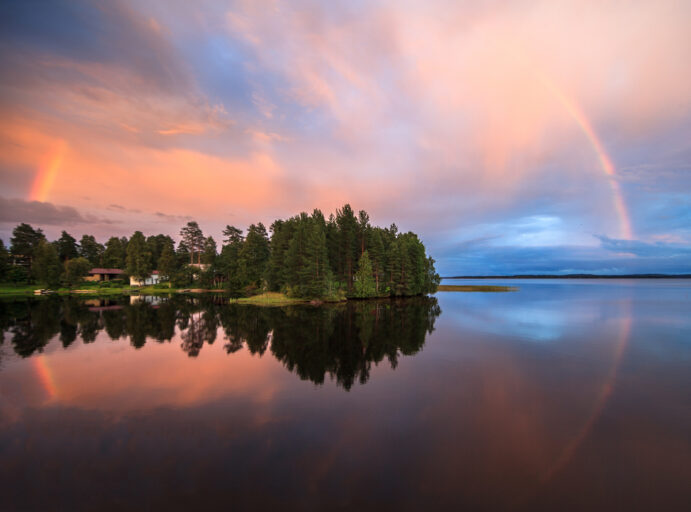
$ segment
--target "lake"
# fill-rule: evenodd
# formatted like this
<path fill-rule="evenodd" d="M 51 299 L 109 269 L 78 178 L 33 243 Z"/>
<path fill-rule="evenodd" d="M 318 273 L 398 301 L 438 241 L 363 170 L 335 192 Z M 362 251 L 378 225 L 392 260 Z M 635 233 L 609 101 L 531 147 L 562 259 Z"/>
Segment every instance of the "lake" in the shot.
<path fill-rule="evenodd" d="M 492 293 L 439 293 L 430 298 L 279 308 L 232 305 L 224 297 L 127 297 L 103 300 L 60 297 L 0 301 L 0 326 L 4 331 L 0 354 L 0 510 L 174 510 L 181 509 L 382 510 L 538 510 L 688 510 L 691 502 L 691 280 L 554 280 L 453 280 L 446 283 L 516 285 L 519 291 Z"/>

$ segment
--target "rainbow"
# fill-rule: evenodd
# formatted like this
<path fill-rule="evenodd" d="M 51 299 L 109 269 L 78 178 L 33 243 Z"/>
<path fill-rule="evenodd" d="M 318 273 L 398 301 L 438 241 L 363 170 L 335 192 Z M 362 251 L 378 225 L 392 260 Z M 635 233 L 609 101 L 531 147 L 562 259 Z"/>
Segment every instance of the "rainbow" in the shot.
<path fill-rule="evenodd" d="M 57 397 L 58 391 L 53 374 L 48 364 L 47 357 L 41 354 L 31 359 L 38 378 L 39 382 L 46 393 L 48 401 L 52 401 Z"/>
<path fill-rule="evenodd" d="M 574 99 L 570 98 L 551 80 L 543 74 L 538 72 L 538 79 L 560 103 L 581 129 L 597 154 L 603 171 L 609 182 L 612 191 L 614 206 L 620 225 L 620 237 L 629 240 L 633 237 L 632 223 L 623 196 L 619 183 L 616 178 L 615 168 L 603 145 L 587 117 Z"/>
<path fill-rule="evenodd" d="M 620 322 L 617 339 L 614 345 L 612 364 L 595 399 L 589 415 L 570 441 L 564 446 L 556 458 L 539 476 L 535 486 L 525 491 L 517 500 L 515 504 L 518 508 L 524 504 L 538 492 L 539 488 L 548 484 L 554 477 L 568 466 L 582 444 L 586 440 L 605 409 L 613 393 L 621 363 L 630 343 L 632 327 L 631 302 L 627 300 L 622 306 L 623 315 Z"/>
<path fill-rule="evenodd" d="M 60 140 L 50 155 L 39 167 L 33 182 L 29 195 L 29 200 L 42 202 L 46 201 L 63 161 L 66 149 L 66 144 L 64 140 Z"/>
<path fill-rule="evenodd" d="M 540 483 L 544 484 L 569 464 L 579 447 L 588 436 L 595 424 L 602 414 L 613 392 L 617 378 L 620 365 L 629 343 L 631 331 L 632 317 L 630 311 L 631 307 L 630 302 L 626 302 L 626 314 L 622 320 L 614 350 L 613 363 L 606 377 L 599 394 L 596 399 L 590 415 L 571 441 L 566 445 L 561 454 L 542 476 Z"/>

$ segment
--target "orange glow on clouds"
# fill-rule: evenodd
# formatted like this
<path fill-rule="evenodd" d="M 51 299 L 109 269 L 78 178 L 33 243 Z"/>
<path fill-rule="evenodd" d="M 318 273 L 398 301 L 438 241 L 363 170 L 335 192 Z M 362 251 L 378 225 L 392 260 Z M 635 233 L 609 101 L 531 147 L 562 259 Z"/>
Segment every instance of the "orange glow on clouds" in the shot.
<path fill-rule="evenodd" d="M 194 72 L 219 63 L 213 47 L 197 56 L 199 67 L 185 65 L 186 54 L 178 52 L 177 30 L 157 19 L 143 24 L 143 37 L 151 47 L 136 48 L 121 59 L 87 59 L 49 49 L 29 56 L 30 65 L 8 83 L 7 101 L 0 103 L 0 161 L 5 195 L 70 206 L 111 223 L 88 228 L 98 237 L 137 229 L 176 232 L 179 218 L 191 217 L 212 230 L 227 222 L 244 225 L 319 207 L 327 212 L 347 201 L 387 220 L 413 218 L 419 231 L 433 230 L 443 217 L 456 226 L 475 224 L 484 214 L 514 216 L 541 214 L 533 196 L 549 199 L 554 186 L 569 205 L 564 229 L 632 238 L 632 202 L 639 199 L 616 176 L 636 163 L 628 153 L 649 133 L 675 126 L 691 109 L 691 68 L 685 66 L 688 37 L 686 10 L 664 0 L 623 9 L 619 5 L 586 6 L 578 1 L 552 2 L 541 0 L 524 9 L 515 4 L 408 2 L 363 7 L 358 13 L 324 4 L 306 10 L 287 3 L 239 2 L 220 17 L 218 10 L 193 9 L 195 17 L 212 16 L 220 28 L 218 51 L 230 55 L 241 44 L 243 63 L 237 71 L 238 88 L 202 80 Z M 587 144 L 576 125 L 593 148 L 605 180 L 588 174 L 596 158 L 573 159 Z M 541 179 L 556 171 L 579 192 L 570 196 L 559 181 Z M 192 11 L 180 4 L 170 14 L 188 18 Z M 109 205 L 130 213 L 113 215 Z M 583 190 L 593 189 L 593 196 L 584 200 Z M 399 207 L 415 203 L 414 211 Z M 460 189 L 466 201 L 456 200 Z"/>

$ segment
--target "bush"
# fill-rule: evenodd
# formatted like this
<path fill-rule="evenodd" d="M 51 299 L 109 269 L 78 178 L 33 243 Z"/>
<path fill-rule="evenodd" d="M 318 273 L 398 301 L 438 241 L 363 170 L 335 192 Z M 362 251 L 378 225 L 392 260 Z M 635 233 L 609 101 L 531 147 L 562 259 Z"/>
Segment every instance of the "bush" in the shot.
<path fill-rule="evenodd" d="M 7 273 L 7 278 L 9 282 L 16 286 L 20 284 L 24 284 L 28 283 L 29 279 L 29 274 L 25 268 L 21 266 L 11 266 Z"/>

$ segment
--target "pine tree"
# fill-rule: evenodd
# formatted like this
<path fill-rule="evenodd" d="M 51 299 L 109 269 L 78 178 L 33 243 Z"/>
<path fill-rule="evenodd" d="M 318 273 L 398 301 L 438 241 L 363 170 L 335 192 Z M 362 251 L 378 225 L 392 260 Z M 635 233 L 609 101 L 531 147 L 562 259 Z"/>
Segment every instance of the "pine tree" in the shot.
<path fill-rule="evenodd" d="M 213 265 L 215 261 L 217 254 L 217 246 L 215 240 L 210 236 L 206 238 L 202 255 L 201 260 L 203 264 Z"/>
<path fill-rule="evenodd" d="M 355 275 L 354 288 L 354 296 L 360 298 L 372 297 L 376 295 L 376 287 L 373 275 L 372 265 L 367 251 L 365 251 L 359 259 L 358 270 Z"/>
<path fill-rule="evenodd" d="M 93 267 L 97 267 L 101 265 L 101 258 L 105 249 L 103 245 L 97 242 L 94 236 L 85 234 L 82 237 L 79 244 L 79 255 L 87 259 Z"/>
<path fill-rule="evenodd" d="M 6 248 L 2 239 L 0 239 L 0 282 L 5 282 L 7 275 L 9 267 L 9 254 Z"/>
<path fill-rule="evenodd" d="M 358 233 L 360 248 L 360 256 L 362 256 L 367 248 L 369 233 L 371 228 L 369 222 L 370 221 L 369 216 L 366 211 L 360 209 L 358 216 Z"/>
<path fill-rule="evenodd" d="M 224 237 L 224 244 L 216 261 L 216 267 L 225 280 L 225 287 L 230 291 L 237 293 L 247 284 L 242 281 L 240 273 L 239 260 L 240 252 L 244 243 L 244 238 L 241 230 L 233 226 L 227 225 L 223 232 Z"/>
<path fill-rule="evenodd" d="M 177 268 L 177 264 L 172 244 L 166 244 L 163 249 L 160 257 L 157 263 L 157 268 L 163 278 L 170 280 L 175 272 Z"/>
<path fill-rule="evenodd" d="M 324 296 L 327 292 L 328 283 L 330 280 L 330 267 L 328 261 L 328 255 L 323 217 L 313 215 L 312 219 L 308 219 L 306 223 L 305 232 L 304 250 L 302 256 L 302 263 L 300 271 L 300 285 L 302 296 L 312 298 L 319 298 Z"/>
<path fill-rule="evenodd" d="M 201 229 L 196 221 L 190 221 L 181 229 L 180 234 L 185 245 L 190 252 L 190 264 L 194 263 L 194 256 L 197 255 L 197 263 L 201 263 L 201 253 L 203 252 L 206 240 Z"/>
<path fill-rule="evenodd" d="M 41 229 L 34 229 L 30 224 L 22 223 L 14 228 L 10 242 L 11 247 L 10 252 L 13 257 L 14 264 L 20 264 L 27 268 L 29 275 L 34 275 L 32 265 L 35 252 L 40 242 L 46 239 Z"/>
<path fill-rule="evenodd" d="M 432 257 L 428 257 L 425 261 L 425 278 L 424 287 L 421 293 L 430 294 L 436 293 L 441 280 L 440 274 L 436 273 L 434 265 L 435 261 Z"/>
<path fill-rule="evenodd" d="M 111 237 L 106 243 L 102 259 L 102 264 L 105 268 L 124 269 L 126 256 L 125 249 L 125 245 L 121 238 Z"/>
<path fill-rule="evenodd" d="M 138 280 L 144 280 L 152 273 L 151 255 L 146 246 L 146 241 L 143 234 L 139 231 L 136 231 L 129 241 L 127 249 L 126 267 L 128 274 Z"/>
<path fill-rule="evenodd" d="M 63 230 L 60 237 L 56 242 L 59 257 L 61 262 L 64 262 L 70 259 L 75 258 L 79 256 L 78 247 L 77 243 L 75 238 L 70 235 L 70 234 Z"/>
<path fill-rule="evenodd" d="M 268 235 L 264 226 L 261 222 L 255 225 L 253 223 L 248 229 L 248 233 L 239 255 L 241 276 L 243 281 L 247 282 L 250 286 L 260 287 L 270 255 L 269 242 Z"/>
<path fill-rule="evenodd" d="M 380 282 L 385 278 L 385 252 L 384 245 L 380 228 L 373 228 L 371 233 L 370 240 L 369 254 L 372 264 L 376 293 L 379 294 L 380 290 Z"/>
<path fill-rule="evenodd" d="M 340 274 L 343 280 L 347 285 L 349 292 L 352 288 L 352 285 L 356 262 L 359 254 L 357 242 L 357 238 L 358 224 L 352 209 L 348 203 L 342 209 L 337 210 L 336 221 L 339 231 L 339 248 L 341 256 L 340 261 Z"/>
<path fill-rule="evenodd" d="M 270 244 L 271 251 L 266 273 L 270 291 L 280 291 L 287 283 L 286 265 L 285 260 L 286 256 L 295 227 L 293 218 L 286 221 L 280 220 L 275 221 L 271 226 L 270 230 L 272 234 Z"/>
<path fill-rule="evenodd" d="M 229 245 L 235 243 L 240 243 L 244 241 L 244 237 L 242 235 L 242 230 L 228 224 L 223 231 L 224 239 L 224 244 Z"/>

